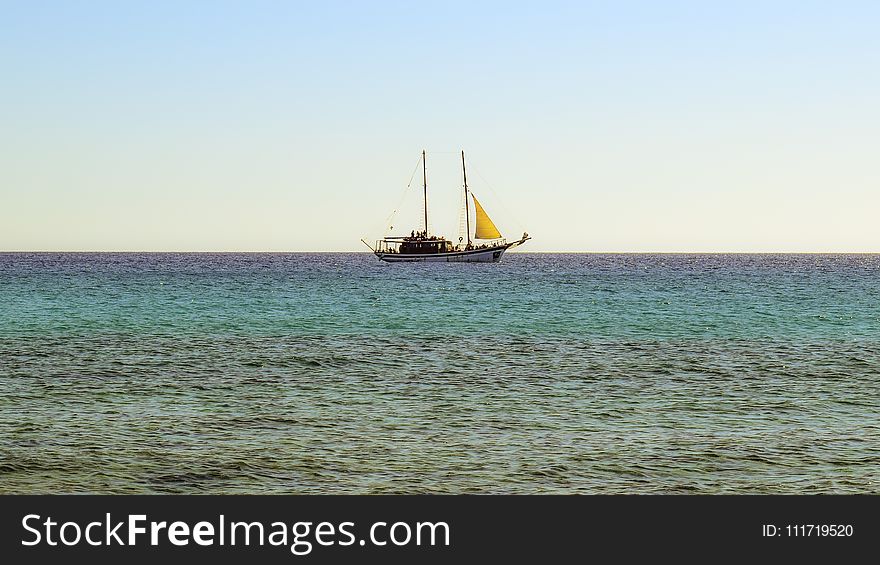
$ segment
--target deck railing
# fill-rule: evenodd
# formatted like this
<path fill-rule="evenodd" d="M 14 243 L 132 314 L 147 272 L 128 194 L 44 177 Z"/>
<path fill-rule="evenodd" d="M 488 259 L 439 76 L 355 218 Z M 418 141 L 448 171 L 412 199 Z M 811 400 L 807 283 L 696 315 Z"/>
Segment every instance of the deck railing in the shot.
<path fill-rule="evenodd" d="M 400 253 L 400 245 L 409 242 L 402 238 L 398 239 L 394 239 L 388 239 L 378 240 L 375 247 L 376 253 Z M 475 250 L 507 245 L 506 238 L 501 238 L 486 243 L 482 243 L 478 245 L 471 245 L 469 249 L 465 244 L 454 245 L 452 248 L 454 252 L 459 252 L 469 250 Z"/>

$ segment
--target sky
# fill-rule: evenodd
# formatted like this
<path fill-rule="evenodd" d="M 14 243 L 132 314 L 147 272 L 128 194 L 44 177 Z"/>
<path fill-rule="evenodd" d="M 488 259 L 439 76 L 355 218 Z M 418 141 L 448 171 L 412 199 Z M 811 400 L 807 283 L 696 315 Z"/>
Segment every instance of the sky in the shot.
<path fill-rule="evenodd" d="M 466 150 L 469 184 L 505 236 L 533 235 L 522 251 L 633 252 L 880 252 L 880 3 L 788 1 L 423 2 L 278 2 L 250 1 L 53 2 L 40 0 L 0 3 L 0 250 L 185 251 L 367 251 L 360 238 L 375 241 L 393 222 L 395 234 L 420 228 L 421 177 L 406 188 L 423 148 L 427 151 L 431 231 L 457 237 L 461 191 L 459 151 Z"/>

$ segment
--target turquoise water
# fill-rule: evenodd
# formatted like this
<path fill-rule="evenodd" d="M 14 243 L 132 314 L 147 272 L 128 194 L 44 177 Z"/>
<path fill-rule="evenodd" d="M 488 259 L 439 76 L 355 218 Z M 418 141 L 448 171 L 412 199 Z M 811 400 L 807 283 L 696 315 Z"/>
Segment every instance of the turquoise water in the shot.
<path fill-rule="evenodd" d="M 498 264 L 384 264 L 368 254 L 0 254 L 0 492 L 342 493 L 880 493 L 880 255 L 629 255 L 513 253 Z"/>

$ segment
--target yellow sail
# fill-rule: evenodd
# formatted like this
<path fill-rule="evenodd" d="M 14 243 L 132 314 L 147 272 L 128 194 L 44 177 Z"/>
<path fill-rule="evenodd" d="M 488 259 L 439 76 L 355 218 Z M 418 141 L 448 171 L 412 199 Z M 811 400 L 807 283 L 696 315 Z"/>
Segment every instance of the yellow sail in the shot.
<path fill-rule="evenodd" d="M 500 233 L 494 224 L 480 204 L 477 199 L 473 197 L 475 208 L 476 223 L 474 239 L 498 239 L 502 237 Z"/>

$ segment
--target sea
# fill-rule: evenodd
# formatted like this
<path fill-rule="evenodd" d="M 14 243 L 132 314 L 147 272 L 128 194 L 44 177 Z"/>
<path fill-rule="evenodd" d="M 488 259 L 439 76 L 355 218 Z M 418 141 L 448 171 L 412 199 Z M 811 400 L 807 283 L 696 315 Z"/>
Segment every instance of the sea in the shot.
<path fill-rule="evenodd" d="M 387 264 L 366 253 L 0 253 L 0 493 L 175 493 L 380 494 L 385 493 L 730 494 L 880 493 L 880 255 L 763 254 L 546 254 L 509 252 L 499 264 Z"/>

